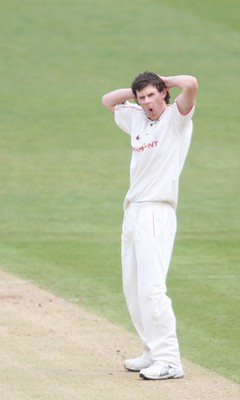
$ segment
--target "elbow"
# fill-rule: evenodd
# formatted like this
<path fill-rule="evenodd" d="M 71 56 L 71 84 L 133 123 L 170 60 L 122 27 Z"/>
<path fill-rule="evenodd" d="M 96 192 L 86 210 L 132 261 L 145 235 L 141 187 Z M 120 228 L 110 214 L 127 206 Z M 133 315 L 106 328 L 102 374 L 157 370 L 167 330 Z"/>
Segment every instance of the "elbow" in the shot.
<path fill-rule="evenodd" d="M 102 98 L 102 104 L 105 108 L 107 104 L 106 95 L 103 95 Z"/>
<path fill-rule="evenodd" d="M 114 107 L 111 103 L 110 103 L 108 94 L 106 94 L 102 96 L 102 104 L 107 110 L 112 111 L 113 111 Z"/>
<path fill-rule="evenodd" d="M 192 76 L 187 76 L 187 79 L 185 81 L 185 87 L 183 89 L 183 93 L 184 91 L 187 95 L 193 97 L 191 98 L 195 98 L 198 88 L 198 83 L 196 78 Z"/>
<path fill-rule="evenodd" d="M 198 88 L 198 82 L 196 77 L 192 76 L 190 76 L 189 79 L 189 87 L 196 92 L 197 92 Z"/>

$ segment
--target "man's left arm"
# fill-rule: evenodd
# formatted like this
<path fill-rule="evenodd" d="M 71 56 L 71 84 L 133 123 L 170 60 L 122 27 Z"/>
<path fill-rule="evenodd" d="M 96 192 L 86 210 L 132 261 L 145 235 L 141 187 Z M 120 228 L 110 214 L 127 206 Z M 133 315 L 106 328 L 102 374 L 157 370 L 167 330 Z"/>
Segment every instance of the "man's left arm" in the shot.
<path fill-rule="evenodd" d="M 189 113 L 193 106 L 194 105 L 198 87 L 197 79 L 195 77 L 187 75 L 179 75 L 177 76 L 172 76 L 166 77 L 160 76 L 161 78 L 164 82 L 168 90 L 175 87 L 179 88 L 181 91 L 176 100 L 177 102 L 178 107 L 179 111 L 182 115 L 185 115 Z"/>

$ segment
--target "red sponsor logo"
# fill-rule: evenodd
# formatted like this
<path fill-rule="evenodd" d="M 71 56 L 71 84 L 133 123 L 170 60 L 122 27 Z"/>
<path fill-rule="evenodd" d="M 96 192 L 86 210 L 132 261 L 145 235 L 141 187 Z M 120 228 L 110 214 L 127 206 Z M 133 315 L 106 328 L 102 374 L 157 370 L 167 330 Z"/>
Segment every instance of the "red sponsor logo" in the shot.
<path fill-rule="evenodd" d="M 147 149 L 154 148 L 158 146 L 158 142 L 160 141 L 157 140 L 152 142 L 151 142 L 138 147 L 132 147 L 132 150 L 138 152 L 142 152 L 146 150 Z"/>

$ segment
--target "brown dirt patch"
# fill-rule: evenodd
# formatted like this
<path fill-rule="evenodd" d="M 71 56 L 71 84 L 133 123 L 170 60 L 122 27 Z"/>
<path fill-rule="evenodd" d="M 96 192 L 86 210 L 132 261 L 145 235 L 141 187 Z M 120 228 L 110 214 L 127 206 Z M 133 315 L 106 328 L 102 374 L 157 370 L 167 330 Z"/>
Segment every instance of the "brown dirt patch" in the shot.
<path fill-rule="evenodd" d="M 240 400 L 240 386 L 216 374 L 184 360 L 185 378 L 180 380 L 158 381 L 144 381 L 138 377 L 138 374 L 125 371 L 122 366 L 124 358 L 137 356 L 141 350 L 136 336 L 105 320 L 87 312 L 78 306 L 68 302 L 30 283 L 4 272 L 0 272 L 0 386 L 1 400 L 92 400 L 157 400 L 161 399 L 168 400 Z"/>

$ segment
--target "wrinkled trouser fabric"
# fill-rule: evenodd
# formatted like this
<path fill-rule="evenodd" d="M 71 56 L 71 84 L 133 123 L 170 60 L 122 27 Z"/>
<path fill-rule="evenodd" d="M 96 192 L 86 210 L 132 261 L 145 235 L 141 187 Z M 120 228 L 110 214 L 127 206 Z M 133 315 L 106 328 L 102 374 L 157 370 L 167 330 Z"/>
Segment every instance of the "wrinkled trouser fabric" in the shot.
<path fill-rule="evenodd" d="M 122 264 L 123 290 L 129 312 L 133 323 L 141 339 L 143 346 L 143 350 L 148 353 L 152 361 L 168 365 L 174 367 L 178 367 L 181 365 L 178 342 L 176 332 L 176 322 L 170 298 L 166 294 L 166 280 L 170 262 L 176 231 L 176 216 L 175 211 L 171 206 L 166 203 L 131 203 L 125 211 L 122 230 L 122 244 L 121 248 Z"/>

